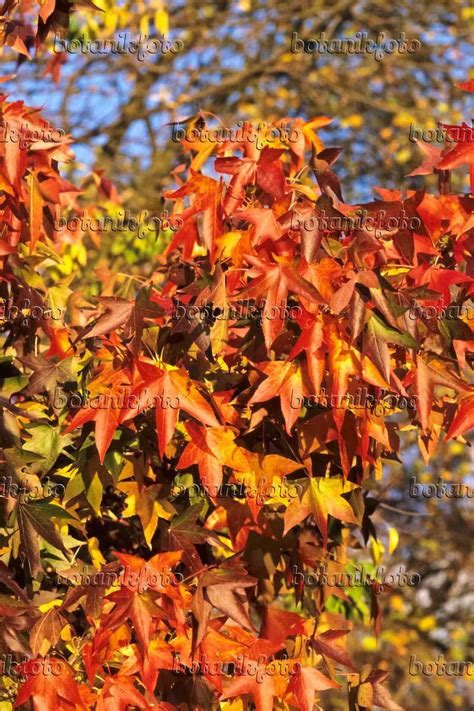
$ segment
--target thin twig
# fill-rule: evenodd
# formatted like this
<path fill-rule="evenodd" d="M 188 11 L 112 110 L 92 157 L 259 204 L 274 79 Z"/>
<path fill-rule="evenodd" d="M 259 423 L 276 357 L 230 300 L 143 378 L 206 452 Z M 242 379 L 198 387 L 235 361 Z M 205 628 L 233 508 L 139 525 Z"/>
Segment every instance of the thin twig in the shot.
<path fill-rule="evenodd" d="M 430 513 L 413 512 L 402 509 L 397 508 L 385 503 L 380 503 L 379 506 L 386 509 L 405 515 L 412 516 L 432 516 L 432 514 Z"/>

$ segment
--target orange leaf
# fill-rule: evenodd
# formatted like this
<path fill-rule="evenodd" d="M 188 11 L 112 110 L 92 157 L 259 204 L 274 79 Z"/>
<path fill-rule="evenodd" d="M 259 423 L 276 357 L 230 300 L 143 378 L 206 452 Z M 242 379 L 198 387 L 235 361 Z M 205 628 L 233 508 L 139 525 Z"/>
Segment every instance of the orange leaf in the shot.
<path fill-rule="evenodd" d="M 62 660 L 52 657 L 45 659 L 30 660 L 22 665 L 22 670 L 27 679 L 25 683 L 21 685 L 14 707 L 18 707 L 32 700 L 34 711 L 70 711 L 74 709 L 87 709 L 79 693 L 79 687 L 74 678 L 73 670 Z M 43 668 L 39 674 L 36 669 L 38 665 Z M 50 672 L 46 673 L 49 666 Z"/>

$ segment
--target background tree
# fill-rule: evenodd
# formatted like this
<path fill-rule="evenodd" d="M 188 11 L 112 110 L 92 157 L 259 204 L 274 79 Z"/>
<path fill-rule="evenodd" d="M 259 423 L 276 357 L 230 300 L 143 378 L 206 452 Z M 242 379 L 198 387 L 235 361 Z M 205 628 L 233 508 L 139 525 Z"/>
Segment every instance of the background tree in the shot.
<path fill-rule="evenodd" d="M 435 128 L 439 120 L 454 123 L 470 119 L 469 106 L 461 103 L 461 92 L 455 86 L 456 79 L 464 80 L 473 61 L 468 42 L 473 29 L 472 8 L 468 0 L 401 2 L 389 9 L 382 0 L 328 3 L 317 0 L 307 3 L 296 0 L 242 0 L 238 2 L 174 1 L 167 4 L 159 0 L 117 3 L 100 0 L 96 3 L 104 12 L 95 12 L 90 2 L 85 12 L 74 12 L 66 38 L 112 38 L 123 32 L 160 37 L 162 32 L 185 43 L 179 54 L 150 55 L 141 63 L 134 54 L 54 54 L 52 34 L 46 44 L 52 55 L 44 52 L 33 62 L 24 61 L 14 82 L 15 96 L 28 98 L 30 103 L 47 103 L 49 117 L 75 137 L 81 166 L 97 165 L 116 180 L 127 204 L 148 209 L 159 199 L 161 189 L 169 183 L 168 174 L 181 158 L 177 145 L 172 143 L 170 123 L 205 109 L 217 115 L 229 126 L 239 120 L 275 120 L 287 115 L 309 118 L 321 114 L 337 119 L 322 134 L 322 138 L 344 147 L 339 173 L 346 180 L 348 196 L 354 201 L 368 198 L 374 185 L 398 186 L 420 159 L 419 148 L 408 140 L 411 124 L 420 129 Z M 380 32 L 395 40 L 403 31 L 407 38 L 418 39 L 423 46 L 415 54 L 386 54 L 381 62 L 368 55 L 290 53 L 292 32 L 305 39 L 318 38 L 323 31 L 327 38 L 353 37 L 364 30 L 374 41 Z M 406 187 L 422 185 L 418 177 L 403 182 Z M 52 80 L 62 78 L 55 88 Z"/>

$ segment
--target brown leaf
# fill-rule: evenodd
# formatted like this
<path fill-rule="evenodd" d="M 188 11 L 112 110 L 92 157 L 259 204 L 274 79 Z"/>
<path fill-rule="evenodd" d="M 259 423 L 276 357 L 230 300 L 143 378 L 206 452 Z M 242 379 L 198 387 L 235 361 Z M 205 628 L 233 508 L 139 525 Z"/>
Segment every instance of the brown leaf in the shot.
<path fill-rule="evenodd" d="M 34 656 L 38 656 L 41 652 L 44 656 L 51 646 L 55 646 L 59 639 L 61 631 L 68 622 L 60 613 L 56 607 L 53 607 L 40 617 L 33 627 L 30 634 L 30 645 Z M 45 640 L 49 643 L 48 648 L 44 648 L 43 644 Z"/>
<path fill-rule="evenodd" d="M 381 339 L 377 333 L 374 320 L 370 318 L 367 324 L 365 334 L 365 348 L 367 353 L 387 383 L 390 382 L 390 355 L 387 343 Z"/>
<path fill-rule="evenodd" d="M 229 618 L 245 629 L 251 630 L 255 629 L 249 617 L 248 608 L 248 603 L 244 588 L 256 585 L 256 579 L 248 576 L 244 568 L 234 562 L 206 572 L 200 581 L 192 603 L 192 611 L 198 622 L 198 628 L 195 641 L 194 648 L 198 646 L 204 637 L 213 607 L 221 611 Z"/>

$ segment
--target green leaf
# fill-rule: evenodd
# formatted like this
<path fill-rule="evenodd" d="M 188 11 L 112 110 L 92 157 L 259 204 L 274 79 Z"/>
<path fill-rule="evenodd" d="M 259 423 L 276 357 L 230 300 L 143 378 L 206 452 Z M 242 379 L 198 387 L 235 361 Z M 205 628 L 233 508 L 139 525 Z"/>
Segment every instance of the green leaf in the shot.
<path fill-rule="evenodd" d="M 452 340 L 467 340 L 465 341 L 473 340 L 473 333 L 469 327 L 465 322 L 460 319 L 453 319 L 448 318 L 441 320 L 440 325 L 444 325 L 449 333 Z"/>
<path fill-rule="evenodd" d="M 50 470 L 65 447 L 72 443 L 72 439 L 71 435 L 61 435 L 59 430 L 49 425 L 37 425 L 27 429 L 32 436 L 23 446 L 24 450 L 38 454 L 42 460 L 42 469 L 46 472 Z"/>
<path fill-rule="evenodd" d="M 40 548 L 40 536 L 69 559 L 71 555 L 64 545 L 62 538 L 55 526 L 50 520 L 52 516 L 62 518 L 70 516 L 59 507 L 49 504 L 45 504 L 37 501 L 33 503 L 25 503 L 19 502 L 17 508 L 17 518 L 22 546 L 29 564 L 32 577 L 36 576 L 41 569 L 39 552 Z"/>
<path fill-rule="evenodd" d="M 373 313 L 370 322 L 377 337 L 384 339 L 386 342 L 409 348 L 419 349 L 419 345 L 409 333 L 402 333 L 388 326 L 379 318 Z"/>

